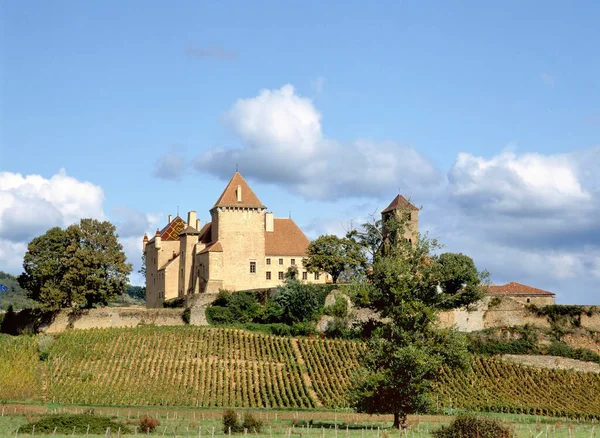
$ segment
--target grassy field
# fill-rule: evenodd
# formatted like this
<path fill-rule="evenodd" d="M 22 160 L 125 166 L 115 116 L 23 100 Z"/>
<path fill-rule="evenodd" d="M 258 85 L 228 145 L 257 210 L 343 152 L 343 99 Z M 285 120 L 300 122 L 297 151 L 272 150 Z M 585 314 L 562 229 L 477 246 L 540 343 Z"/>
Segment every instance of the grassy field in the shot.
<path fill-rule="evenodd" d="M 314 339 L 291 339 L 229 329 L 186 327 L 161 327 L 145 326 L 128 329 L 100 329 L 81 331 L 67 331 L 54 340 L 45 335 L 16 337 L 0 336 L 0 401 L 35 401 L 45 403 L 127 406 L 196 407 L 216 408 L 221 407 L 307 410 L 348 408 L 344 394 L 364 345 L 358 342 Z M 600 419 L 600 374 L 545 370 L 482 358 L 475 358 L 472 373 L 466 374 L 441 370 L 442 382 L 434 395 L 436 413 L 447 413 L 457 408 L 483 412 L 508 413 L 595 419 Z"/>
<path fill-rule="evenodd" d="M 322 411 L 294 411 L 262 410 L 252 410 L 253 415 L 263 421 L 264 425 L 261 433 L 248 432 L 247 435 L 263 438 L 294 436 L 316 438 L 385 438 L 402 437 L 419 438 L 432 436 L 430 432 L 451 421 L 451 416 L 409 416 L 409 429 L 402 431 L 395 430 L 390 427 L 392 422 L 391 416 L 369 416 L 346 412 Z M 188 409 L 122 408 L 94 407 L 95 414 L 111 416 L 133 428 L 137 426 L 138 418 L 144 415 L 150 415 L 160 420 L 160 424 L 151 435 L 156 436 L 185 437 L 229 437 L 222 429 L 222 410 L 212 409 Z M 524 415 L 498 414 L 489 414 L 511 426 L 516 437 L 542 437 L 587 438 L 600 436 L 600 428 L 597 423 L 569 421 L 562 419 Z M 31 434 L 18 434 L 18 429 L 26 424 L 37 419 L 45 413 L 66 412 L 76 413 L 88 411 L 89 407 L 46 405 L 4 405 L 4 413 L 0 418 L 0 437 L 31 436 Z M 67 437 L 102 436 L 106 435 L 86 435 L 84 430 L 74 432 L 64 435 L 55 435 Z M 119 431 L 111 430 L 111 436 L 117 436 Z M 140 431 L 136 429 L 137 435 L 144 435 Z M 242 437 L 244 433 L 231 435 Z M 238 410 L 241 415 L 246 410 Z"/>

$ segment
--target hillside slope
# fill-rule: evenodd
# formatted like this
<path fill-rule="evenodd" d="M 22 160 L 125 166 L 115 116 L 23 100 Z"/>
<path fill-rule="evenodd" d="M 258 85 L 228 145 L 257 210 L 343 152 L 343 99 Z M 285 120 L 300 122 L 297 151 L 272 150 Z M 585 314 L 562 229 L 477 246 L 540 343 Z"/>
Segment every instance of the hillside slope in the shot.
<path fill-rule="evenodd" d="M 296 349 L 292 339 L 228 329 L 185 327 L 163 327 L 144 326 L 130 329 L 100 329 L 64 332 L 49 348 L 46 360 L 42 361 L 38 345 L 48 345 L 48 336 L 12 338 L 0 335 L 0 400 L 18 400 L 35 399 L 53 402 L 108 405 L 154 405 L 224 407 L 311 408 L 322 406 L 329 408 L 346 408 L 345 391 L 364 345 L 358 342 L 314 339 L 298 339 Z M 482 358 L 475 358 L 471 374 L 443 371 L 443 384 L 436 389 L 434 410 L 441 412 L 450 408 L 468 408 L 473 410 L 600 418 L 600 374 L 558 370 L 545 370 Z"/>

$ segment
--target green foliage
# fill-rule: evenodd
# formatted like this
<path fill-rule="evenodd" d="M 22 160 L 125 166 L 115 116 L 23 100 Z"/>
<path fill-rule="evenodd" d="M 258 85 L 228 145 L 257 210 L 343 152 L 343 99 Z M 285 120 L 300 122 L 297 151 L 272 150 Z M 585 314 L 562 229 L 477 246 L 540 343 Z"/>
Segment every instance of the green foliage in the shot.
<path fill-rule="evenodd" d="M 345 318 L 348 314 L 348 304 L 345 298 L 339 295 L 335 295 L 335 303 L 332 305 L 324 307 L 323 314 L 339 318 Z"/>
<path fill-rule="evenodd" d="M 251 322 L 259 316 L 261 308 L 256 296 L 250 292 L 233 292 L 221 290 L 218 295 L 217 299 L 207 308 L 206 313 L 208 320 L 213 324 L 230 324 Z"/>
<path fill-rule="evenodd" d="M 44 309 L 54 309 L 70 307 L 84 307 L 89 308 L 97 304 L 104 305 L 125 292 L 128 275 L 131 271 L 131 265 L 126 263 L 126 258 L 122 246 L 118 241 L 115 226 L 108 222 L 102 222 L 91 219 L 82 219 L 79 224 L 71 225 L 65 231 L 57 227 L 48 230 L 44 235 L 34 238 L 29 244 L 24 259 L 24 272 L 18 279 L 20 285 L 28 291 L 28 296 L 39 303 Z"/>
<path fill-rule="evenodd" d="M 263 426 L 263 422 L 259 419 L 253 416 L 252 412 L 247 411 L 244 415 L 242 426 L 242 428 L 247 430 L 250 433 L 260 433 Z"/>
<path fill-rule="evenodd" d="M 485 331 L 472 333 L 467 335 L 470 342 L 469 349 L 472 353 L 488 355 L 503 354 L 532 354 L 536 355 L 541 353 L 539 342 L 538 334 L 535 328 L 529 325 L 518 327 L 510 327 L 503 329 L 505 336 L 500 336 L 496 335 L 493 329 Z"/>
<path fill-rule="evenodd" d="M 0 292 L 0 310 L 7 310 L 11 306 L 17 310 L 34 307 L 36 303 L 27 297 L 26 291 L 20 286 L 16 277 L 10 274 L 0 271 L 0 284 L 8 287 L 8 292 Z"/>
<path fill-rule="evenodd" d="M 223 433 L 225 434 L 232 433 L 236 433 L 243 432 L 243 427 L 240 423 L 238 419 L 237 413 L 232 409 L 227 409 L 223 414 L 222 418 L 223 428 Z"/>
<path fill-rule="evenodd" d="M 357 241 L 349 238 L 340 238 L 334 235 L 323 235 L 310 243 L 307 249 L 307 255 L 302 262 L 309 272 L 324 272 L 329 273 L 332 277 L 334 285 L 340 276 L 345 273 L 350 276 L 355 272 L 362 272 L 366 269 L 367 260 L 362 247 Z"/>
<path fill-rule="evenodd" d="M 0 323 L 0 333 L 12 335 L 18 335 L 19 333 L 18 328 L 17 317 L 12 305 L 10 305 L 7 310 L 2 319 Z"/>
<path fill-rule="evenodd" d="M 52 345 L 54 344 L 54 338 L 49 335 L 41 335 L 38 339 L 38 345 L 39 357 L 40 361 L 44 361 L 48 359 Z"/>
<path fill-rule="evenodd" d="M 168 299 L 163 302 L 163 308 L 183 308 L 185 305 L 185 299 L 181 297 L 177 297 L 177 298 Z"/>
<path fill-rule="evenodd" d="M 108 417 L 89 414 L 60 414 L 58 415 L 48 415 L 43 417 L 38 421 L 27 424 L 19 429 L 19 433 L 33 433 L 35 425 L 35 434 L 52 434 L 56 427 L 56 433 L 61 434 L 83 434 L 88 432 L 88 425 L 90 434 L 99 434 L 104 435 L 109 427 L 114 434 L 120 429 L 122 434 L 128 433 L 132 433 L 131 428 L 123 424 Z"/>
<path fill-rule="evenodd" d="M 530 312 L 539 317 L 546 317 L 551 326 L 553 335 L 557 341 L 560 341 L 570 328 L 576 328 L 581 326 L 581 318 L 583 314 L 589 317 L 600 312 L 600 308 L 593 306 L 586 307 L 577 305 L 558 305 L 538 306 L 531 304 L 526 307 Z"/>
<path fill-rule="evenodd" d="M 290 280 L 276 290 L 272 297 L 272 301 L 282 309 L 281 316 L 281 322 L 290 324 L 309 321 L 316 319 L 324 305 L 327 289 L 311 284 L 304 284 L 298 281 Z"/>
<path fill-rule="evenodd" d="M 496 419 L 484 417 L 478 417 L 468 414 L 463 414 L 456 417 L 450 424 L 432 432 L 432 435 L 436 438 L 471 438 L 475 437 L 482 438 L 508 438 L 512 436 L 512 432 L 510 428 L 504 425 Z"/>
<path fill-rule="evenodd" d="M 600 355 L 590 350 L 583 348 L 574 348 L 563 342 L 555 341 L 550 344 L 545 350 L 545 354 L 555 356 L 559 356 L 579 360 L 586 361 L 595 362 L 600 364 Z"/>
<path fill-rule="evenodd" d="M 191 309 L 189 307 L 185 309 L 182 314 L 182 320 L 183 320 L 185 324 L 190 324 L 191 313 Z"/>
<path fill-rule="evenodd" d="M 361 366 L 355 374 L 349 396 L 351 404 L 357 411 L 371 414 L 380 413 L 394 413 L 394 427 L 404 426 L 407 414 L 425 411 L 430 405 L 430 395 L 433 385 L 440 377 L 439 370 L 442 365 L 453 368 L 468 369 L 469 355 L 465 338 L 456 332 L 449 330 L 438 330 L 435 324 L 438 312 L 468 305 L 478 300 L 482 295 L 481 283 L 486 274 L 477 272 L 471 259 L 461 254 L 435 254 L 441 248 L 436 240 L 420 236 L 414 243 L 402 238 L 406 223 L 401 220 L 389 220 L 385 226 L 392 226 L 393 232 L 382 233 L 391 237 L 384 250 L 375 255 L 372 270 L 369 275 L 370 287 L 366 298 L 368 307 L 377 312 L 383 319 L 380 327 L 374 329 L 367 344 L 368 348 L 361 360 Z"/>
<path fill-rule="evenodd" d="M 146 288 L 141 286 L 138 286 L 128 285 L 125 292 L 127 295 L 131 297 L 145 302 L 146 300 Z"/>

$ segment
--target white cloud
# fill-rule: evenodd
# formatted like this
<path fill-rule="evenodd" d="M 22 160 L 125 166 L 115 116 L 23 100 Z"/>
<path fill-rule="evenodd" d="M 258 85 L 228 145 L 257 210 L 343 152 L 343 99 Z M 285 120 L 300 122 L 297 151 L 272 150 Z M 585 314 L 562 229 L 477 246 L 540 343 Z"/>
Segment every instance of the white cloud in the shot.
<path fill-rule="evenodd" d="M 480 209 L 485 209 L 492 212 L 521 215 L 534 214 L 544 214 L 572 209 L 585 209 L 591 199 L 591 194 L 582 185 L 577 170 L 577 164 L 571 155 L 567 154 L 548 156 L 537 154 L 525 154 L 518 156 L 514 153 L 508 152 L 489 159 L 474 156 L 468 153 L 459 153 L 457 159 L 448 174 L 450 194 L 462 205 L 474 205 Z"/>
<path fill-rule="evenodd" d="M 239 164 L 244 175 L 260 181 L 285 184 L 290 190 L 308 199 L 329 199 L 359 197 L 380 197 L 389 194 L 390 187 L 406 191 L 433 188 L 441 182 L 441 176 L 438 170 L 412 147 L 394 142 L 374 142 L 366 140 L 357 140 L 345 144 L 325 137 L 322 132 L 321 115 L 310 99 L 298 95 L 289 83 L 278 90 L 262 90 L 257 97 L 238 100 L 224 117 L 225 122 L 241 139 L 244 146 L 238 149 L 216 148 L 207 151 L 196 158 L 195 163 L 197 170 L 214 174 L 224 178 L 230 177 L 232 164 Z"/>
<path fill-rule="evenodd" d="M 83 217 L 90 217 L 100 219 L 105 218 L 102 206 L 104 199 L 104 193 L 100 187 L 89 182 L 82 182 L 67 175 L 63 168 L 59 173 L 47 179 L 39 175 L 28 175 L 24 176 L 18 173 L 0 172 L 0 238 L 15 242 L 22 242 L 44 232 L 53 226 L 68 226 Z"/>

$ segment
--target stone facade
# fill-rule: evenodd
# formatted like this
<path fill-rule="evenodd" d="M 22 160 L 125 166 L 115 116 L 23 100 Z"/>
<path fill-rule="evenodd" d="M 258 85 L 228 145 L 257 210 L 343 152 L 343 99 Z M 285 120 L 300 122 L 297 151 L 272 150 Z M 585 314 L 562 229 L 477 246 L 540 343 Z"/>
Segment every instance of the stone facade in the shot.
<path fill-rule="evenodd" d="M 211 221 L 202 227 L 194 211 L 189 212 L 187 222 L 179 217 L 169 218 L 169 223 L 150 240 L 146 235 L 143 243 L 146 260 L 146 279 L 147 307 L 160 308 L 165 300 L 197 294 L 216 293 L 219 289 L 244 290 L 276 287 L 282 283 L 284 275 L 291 266 L 298 267 L 298 280 L 313 283 L 325 283 L 328 278 L 327 273 L 317 274 L 306 272 L 301 263 L 310 242 L 291 218 L 275 218 L 260 201 L 240 174 L 236 172 L 210 211 Z"/>

